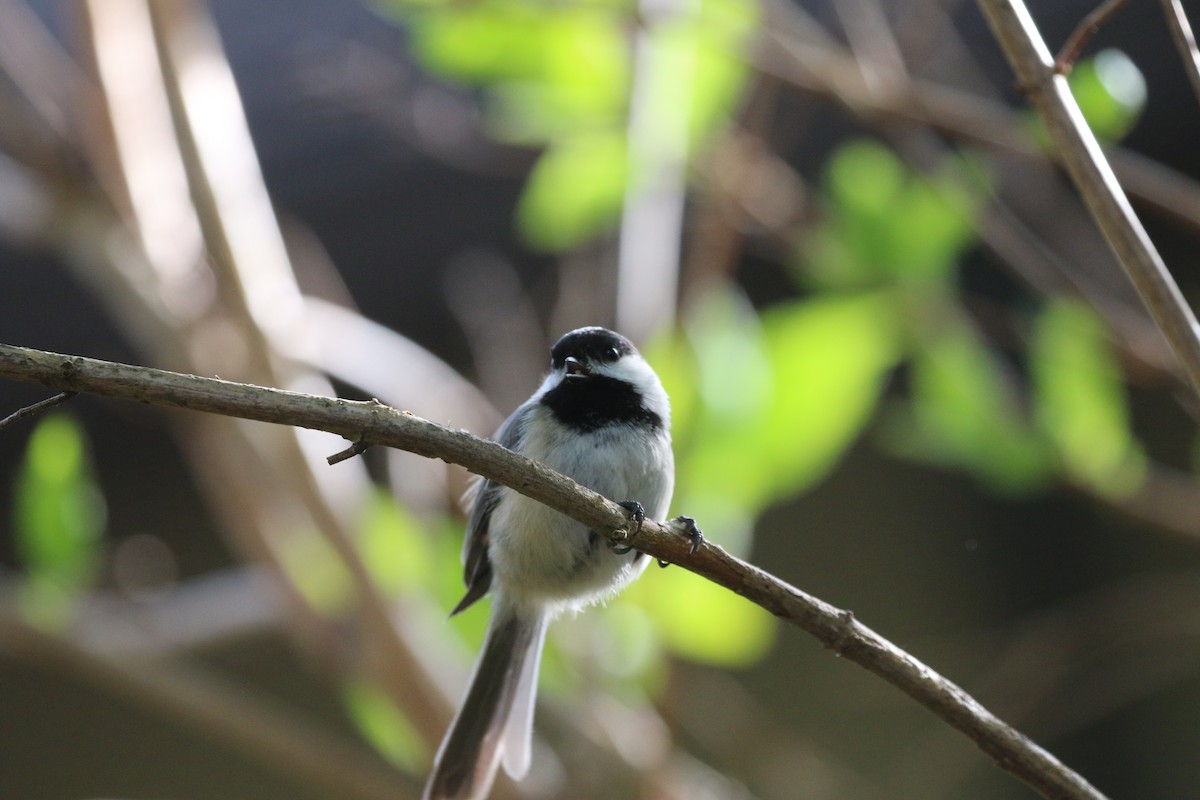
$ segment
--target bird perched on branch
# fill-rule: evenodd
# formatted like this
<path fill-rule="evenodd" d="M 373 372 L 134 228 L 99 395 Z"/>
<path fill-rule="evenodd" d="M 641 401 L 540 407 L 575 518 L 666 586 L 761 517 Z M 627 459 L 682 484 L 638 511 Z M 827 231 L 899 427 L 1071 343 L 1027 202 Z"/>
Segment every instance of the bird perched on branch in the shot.
<path fill-rule="evenodd" d="M 577 610 L 613 595 L 641 574 L 650 559 L 634 549 L 612 545 L 606 537 L 565 516 L 496 482 L 476 479 L 463 553 L 467 593 L 451 614 L 458 614 L 490 591 L 493 603 L 486 636 L 464 700 L 438 751 L 424 795 L 425 800 L 486 798 L 501 762 L 513 778 L 524 777 L 530 765 L 532 724 L 539 662 L 548 623 L 563 611 Z M 566 334 L 551 348 L 551 370 L 535 393 L 502 424 L 494 438 L 503 446 L 546 465 L 607 497 L 619 500 L 637 526 L 646 515 L 660 520 L 669 507 L 674 479 L 669 400 L 655 372 L 627 339 L 602 327 L 585 327 Z M 701 535 L 690 519 L 681 516 L 671 523 L 684 528 L 697 544 Z"/>

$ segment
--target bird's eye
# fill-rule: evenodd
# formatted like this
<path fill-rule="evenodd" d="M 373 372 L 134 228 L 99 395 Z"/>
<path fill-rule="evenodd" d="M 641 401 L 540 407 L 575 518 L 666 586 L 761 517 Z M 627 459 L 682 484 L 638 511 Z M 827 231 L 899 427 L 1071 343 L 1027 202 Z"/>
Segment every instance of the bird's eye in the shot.
<path fill-rule="evenodd" d="M 607 361 L 614 362 L 619 359 L 619 351 L 614 347 L 610 347 L 605 354 L 605 360 Z"/>

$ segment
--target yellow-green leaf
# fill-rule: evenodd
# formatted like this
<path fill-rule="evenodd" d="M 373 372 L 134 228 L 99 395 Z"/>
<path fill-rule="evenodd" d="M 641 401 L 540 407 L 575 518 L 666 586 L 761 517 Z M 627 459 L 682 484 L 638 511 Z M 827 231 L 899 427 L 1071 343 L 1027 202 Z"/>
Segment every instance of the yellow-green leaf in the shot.
<path fill-rule="evenodd" d="M 1117 140 L 1123 138 L 1136 123 L 1145 107 L 1147 96 L 1146 82 L 1141 72 L 1128 56 L 1119 50 L 1105 49 L 1092 58 L 1078 63 L 1071 72 L 1069 83 L 1073 94 L 1085 118 L 1097 136 L 1102 139 Z"/>
<path fill-rule="evenodd" d="M 1109 340 L 1101 322 L 1090 308 L 1078 301 L 1058 300 L 1048 304 L 1040 315 L 1031 352 L 1038 423 L 1057 449 L 1065 470 L 1073 479 L 1104 493 L 1121 494 L 1136 489 L 1144 475 L 1145 459 L 1129 427 L 1129 417 L 1120 370 L 1114 361 Z"/>
<path fill-rule="evenodd" d="M 71 416 L 56 414 L 45 418 L 33 429 L 17 479 L 15 502 L 15 544 L 22 562 L 30 576 L 46 580 L 68 591 L 79 588 L 90 581 L 98 565 L 100 540 L 105 526 L 106 510 L 87 452 L 87 446 L 82 428 Z"/>
<path fill-rule="evenodd" d="M 743 667 L 755 663 L 763 657 L 774 642 L 776 627 L 773 616 L 726 589 L 682 569 L 672 568 L 647 574 L 626 592 L 630 597 L 645 608 L 657 633 L 669 650 L 682 657 L 723 667 Z"/>
<path fill-rule="evenodd" d="M 377 751 L 394 764 L 411 773 L 417 773 L 429 761 L 429 754 L 423 744 L 420 736 L 410 721 L 376 685 L 364 680 L 351 679 L 342 688 L 342 699 L 350 717 L 362 735 Z"/>
<path fill-rule="evenodd" d="M 623 132 L 606 130 L 578 134 L 555 143 L 541 157 L 530 176 L 519 204 L 518 220 L 521 231 L 532 246 L 548 251 L 561 250 L 577 244 L 617 219 L 623 201 L 627 168 L 627 149 Z"/>

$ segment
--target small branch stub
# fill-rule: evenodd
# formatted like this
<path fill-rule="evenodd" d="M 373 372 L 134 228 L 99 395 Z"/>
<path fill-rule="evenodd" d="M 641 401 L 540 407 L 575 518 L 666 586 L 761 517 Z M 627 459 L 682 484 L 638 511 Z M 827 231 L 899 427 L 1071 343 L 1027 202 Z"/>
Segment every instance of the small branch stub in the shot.
<path fill-rule="evenodd" d="M 360 439 L 353 442 L 350 447 L 331 455 L 327 457 L 327 463 L 331 466 L 361 455 L 372 445 L 363 439 Z"/>

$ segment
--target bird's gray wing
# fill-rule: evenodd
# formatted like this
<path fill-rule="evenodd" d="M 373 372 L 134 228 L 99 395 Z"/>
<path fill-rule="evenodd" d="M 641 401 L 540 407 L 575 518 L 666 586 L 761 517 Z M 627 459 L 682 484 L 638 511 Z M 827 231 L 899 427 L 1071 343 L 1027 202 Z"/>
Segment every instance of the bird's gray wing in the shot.
<path fill-rule="evenodd" d="M 451 617 L 466 609 L 489 591 L 492 579 L 492 566 L 488 552 L 489 540 L 489 527 L 492 513 L 500 499 L 505 487 L 492 481 L 475 476 L 475 484 L 468 488 L 468 496 L 472 498 L 471 509 L 466 529 L 462 558 L 464 566 L 464 582 L 467 587 L 467 593 L 451 612 Z M 520 407 L 509 416 L 496 432 L 493 440 L 508 449 L 518 451 L 532 405 L 527 404 Z"/>

